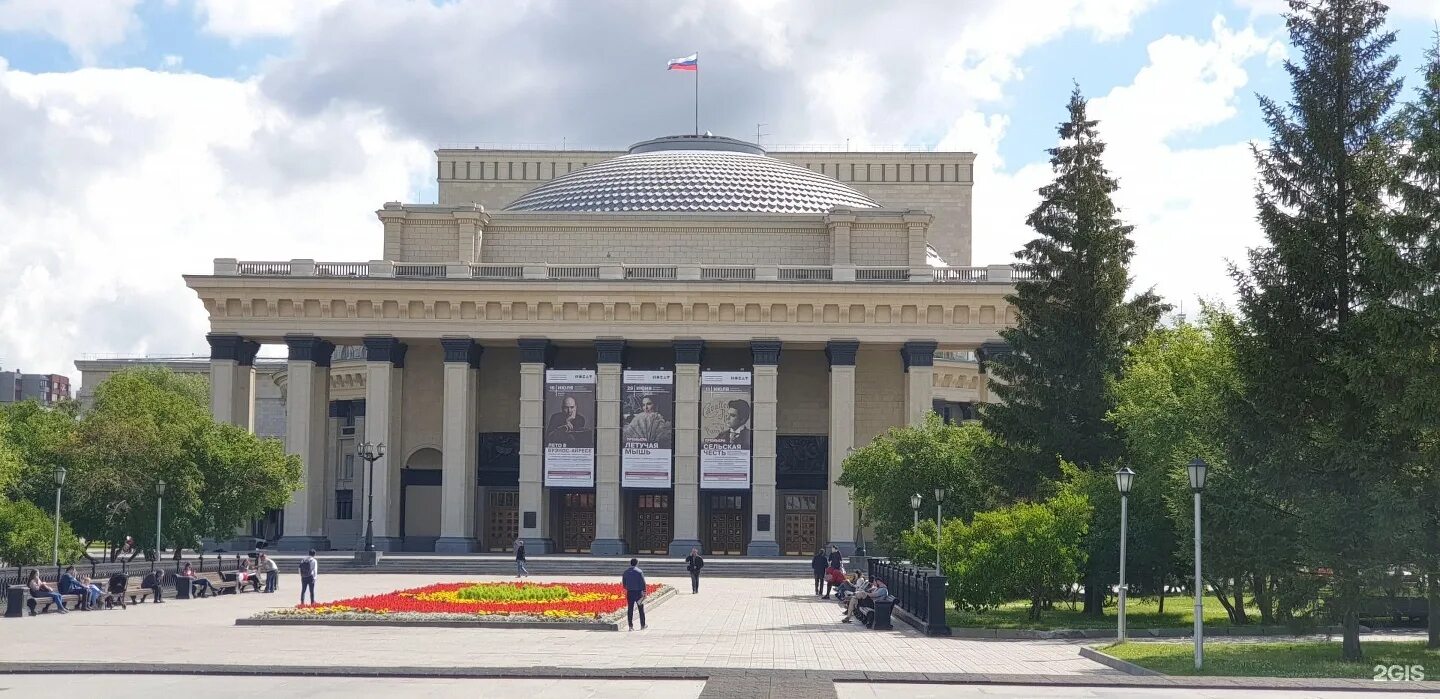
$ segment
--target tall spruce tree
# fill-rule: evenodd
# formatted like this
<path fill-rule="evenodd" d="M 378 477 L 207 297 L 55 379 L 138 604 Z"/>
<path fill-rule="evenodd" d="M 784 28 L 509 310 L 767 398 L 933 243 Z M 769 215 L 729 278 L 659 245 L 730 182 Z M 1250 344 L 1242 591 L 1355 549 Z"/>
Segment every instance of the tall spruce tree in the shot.
<path fill-rule="evenodd" d="M 1256 147 L 1258 216 L 1268 243 L 1250 251 L 1248 272 L 1234 271 L 1249 330 L 1237 342 L 1237 366 L 1245 388 L 1235 424 L 1244 426 L 1236 437 L 1232 466 L 1250 470 L 1255 482 L 1296 518 L 1302 567 L 1328 578 L 1330 596 L 1344 628 L 1342 658 L 1359 661 L 1358 615 L 1368 574 L 1376 571 L 1383 514 L 1395 504 L 1384 501 L 1396 479 L 1393 445 L 1354 375 L 1374 356 L 1374 340 L 1358 320 L 1373 292 L 1375 251 L 1384 247 L 1388 213 L 1382 205 L 1395 153 L 1389 115 L 1401 85 L 1394 76 L 1393 33 L 1383 31 L 1386 7 L 1372 0 L 1292 0 L 1286 24 L 1300 60 L 1286 62 L 1293 95 L 1285 105 L 1263 96 L 1259 103 L 1272 134 L 1268 147 Z"/>
<path fill-rule="evenodd" d="M 1414 536 L 1404 541 L 1396 559 L 1422 564 L 1430 610 L 1428 647 L 1440 649 L 1440 36 L 1438 32 L 1426 55 L 1422 83 L 1414 99 L 1402 109 L 1397 130 L 1404 145 L 1390 192 L 1399 206 L 1388 228 L 1388 244 L 1375 248 L 1374 282 L 1362 318 L 1378 349 L 1373 362 L 1362 364 L 1355 378 L 1373 389 L 1364 393 L 1410 453 L 1409 466 L 1397 484 L 1412 500 L 1414 506 L 1401 510 L 1415 515 L 1408 526 L 1395 529 L 1413 532 Z"/>
<path fill-rule="evenodd" d="M 1118 461 L 1125 449 L 1114 425 L 1105 418 L 1115 405 L 1108 385 L 1122 370 L 1127 345 L 1151 330 L 1167 308 L 1151 290 L 1126 301 L 1132 281 L 1127 268 L 1133 254 L 1132 227 L 1123 223 L 1111 197 L 1119 185 L 1102 164 L 1105 146 L 1086 110 L 1086 101 L 1077 86 L 1068 102 L 1068 118 L 1058 126 L 1060 145 L 1049 150 L 1055 180 L 1038 191 L 1042 200 L 1026 220 L 1038 235 L 1019 252 L 1018 271 L 1025 275 L 1007 299 L 1018 311 L 1017 324 L 1000 332 L 1012 351 L 995 358 L 990 369 L 995 379 L 992 390 L 1002 401 L 985 407 L 981 420 L 1001 441 L 992 456 L 1012 495 L 1033 498 L 1046 482 L 1060 478 L 1062 460 L 1088 471 Z M 1085 608 L 1088 613 L 1101 614 L 1103 588 L 1087 570 Z"/>

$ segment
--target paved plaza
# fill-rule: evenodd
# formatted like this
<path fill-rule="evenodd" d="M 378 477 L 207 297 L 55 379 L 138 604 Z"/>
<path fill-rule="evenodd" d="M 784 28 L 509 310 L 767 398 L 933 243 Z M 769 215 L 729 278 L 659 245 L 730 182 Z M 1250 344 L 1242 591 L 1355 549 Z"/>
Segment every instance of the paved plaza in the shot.
<path fill-rule="evenodd" d="M 7 661 L 90 661 L 284 667 L 308 667 L 324 665 L 499 668 L 520 667 L 643 668 L 706 667 L 759 669 L 1012 674 L 1119 674 L 1079 655 L 1076 641 L 980 641 L 926 637 L 897 620 L 894 631 L 874 632 L 859 624 L 841 624 L 839 606 L 813 597 L 810 580 L 703 578 L 700 595 L 689 595 L 689 579 L 656 579 L 682 592 L 649 613 L 650 628 L 644 632 L 370 627 L 272 627 L 234 626 L 235 619 L 265 609 L 294 605 L 299 586 L 295 575 L 284 575 L 279 593 L 228 595 L 217 599 L 171 600 L 162 605 L 142 604 L 128 609 L 6 620 L 0 638 L 0 656 Z M 318 583 L 318 600 L 325 601 L 450 581 L 505 578 L 349 574 L 325 576 Z M 528 580 L 582 581 L 595 578 L 535 576 Z"/>

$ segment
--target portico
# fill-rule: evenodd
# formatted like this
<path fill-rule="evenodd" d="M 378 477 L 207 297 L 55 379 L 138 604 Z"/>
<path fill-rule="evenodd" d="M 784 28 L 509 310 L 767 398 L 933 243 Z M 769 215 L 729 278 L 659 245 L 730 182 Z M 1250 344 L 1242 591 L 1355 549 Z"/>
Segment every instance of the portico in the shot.
<path fill-rule="evenodd" d="M 186 277 L 210 315 L 215 416 L 245 425 L 249 395 L 243 361 L 261 344 L 285 344 L 286 445 L 306 466 L 305 487 L 285 510 L 283 548 L 350 548 L 365 498 L 347 450 L 360 440 L 387 443 L 386 456 L 374 464 L 375 540 L 382 550 L 507 551 L 519 537 L 531 552 L 625 553 L 803 555 L 830 543 L 853 549 L 857 521 L 847 490 L 834 483 L 847 451 L 891 427 L 923 420 L 937 396 L 936 352 L 971 353 L 993 339 L 1014 314 L 1003 298 L 1012 290 L 1009 267 L 955 268 L 926 264 L 926 233 L 932 217 L 921 209 L 843 208 L 821 201 L 838 182 L 809 183 L 805 170 L 748 151 L 713 166 L 756 168 L 757 177 L 796 177 L 757 192 L 803 191 L 800 210 L 697 210 L 683 201 L 650 212 L 578 210 L 568 203 L 564 176 L 540 184 L 532 200 L 560 205 L 489 212 L 479 206 L 384 206 L 385 259 L 361 263 L 216 261 L 213 274 Z M 710 143 L 690 139 L 661 155 L 706 160 Z M 644 400 L 662 415 L 641 419 L 649 431 L 629 427 Z M 363 347 L 363 356 L 333 360 L 336 347 Z M 639 263 L 604 251 L 645 250 Z M 630 373 L 647 373 L 656 386 L 636 386 Z M 750 194 L 720 192 L 715 196 L 748 203 Z"/>

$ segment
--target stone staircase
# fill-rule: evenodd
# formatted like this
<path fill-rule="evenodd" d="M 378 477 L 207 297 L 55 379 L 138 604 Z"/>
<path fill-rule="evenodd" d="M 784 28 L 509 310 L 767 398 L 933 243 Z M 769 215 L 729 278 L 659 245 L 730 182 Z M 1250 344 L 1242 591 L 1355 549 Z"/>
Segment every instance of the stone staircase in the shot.
<path fill-rule="evenodd" d="M 377 566 L 362 566 L 354 563 L 349 553 L 327 552 L 317 556 L 322 574 L 360 574 L 365 573 L 431 575 L 485 575 L 514 576 L 515 562 L 511 556 L 499 554 L 451 555 L 386 554 Z M 798 558 L 762 558 L 715 557 L 706 559 L 704 575 L 708 577 L 761 578 L 793 577 L 807 579 L 812 575 L 809 560 Z M 628 565 L 629 556 L 536 555 L 528 557 L 527 566 L 533 576 L 560 575 L 610 577 L 618 576 Z M 663 557 L 636 556 L 647 575 L 662 577 L 683 577 L 687 575 L 683 559 Z M 273 556 L 283 571 L 293 569 L 301 557 L 297 554 L 273 552 Z"/>

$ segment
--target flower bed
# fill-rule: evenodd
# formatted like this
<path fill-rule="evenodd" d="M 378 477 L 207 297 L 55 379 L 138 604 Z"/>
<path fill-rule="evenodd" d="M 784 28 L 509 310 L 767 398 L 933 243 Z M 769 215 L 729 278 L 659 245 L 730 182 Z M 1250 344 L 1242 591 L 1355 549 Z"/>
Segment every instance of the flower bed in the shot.
<path fill-rule="evenodd" d="M 411 621 L 582 622 L 614 622 L 625 614 L 626 596 L 622 585 L 611 583 L 460 582 L 439 584 L 319 604 L 303 604 L 292 609 L 270 610 L 253 617 L 259 620 Z M 646 599 L 653 599 L 666 586 L 648 585 Z"/>

